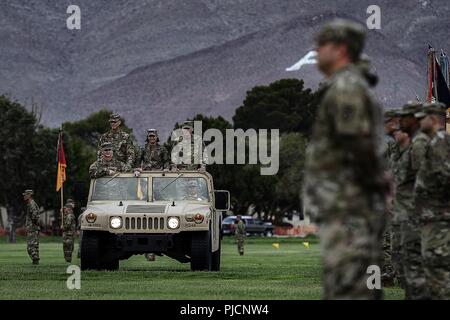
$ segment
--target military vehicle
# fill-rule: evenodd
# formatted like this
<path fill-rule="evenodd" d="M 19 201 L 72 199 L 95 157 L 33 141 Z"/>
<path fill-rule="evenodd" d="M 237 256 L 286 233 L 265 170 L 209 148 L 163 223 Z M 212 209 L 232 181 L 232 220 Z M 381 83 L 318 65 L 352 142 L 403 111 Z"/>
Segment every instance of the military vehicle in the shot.
<path fill-rule="evenodd" d="M 212 176 L 208 172 L 190 171 L 169 172 L 161 171 L 145 171 L 137 178 L 131 173 L 122 173 L 91 180 L 90 188 L 86 210 L 82 213 L 81 224 L 82 234 L 80 256 L 82 270 L 95 269 L 118 270 L 120 260 L 127 259 L 133 255 L 149 253 L 168 256 L 183 263 L 190 263 L 191 270 L 219 271 L 221 251 L 221 226 L 223 211 L 229 210 L 230 196 L 228 191 L 214 189 Z"/>

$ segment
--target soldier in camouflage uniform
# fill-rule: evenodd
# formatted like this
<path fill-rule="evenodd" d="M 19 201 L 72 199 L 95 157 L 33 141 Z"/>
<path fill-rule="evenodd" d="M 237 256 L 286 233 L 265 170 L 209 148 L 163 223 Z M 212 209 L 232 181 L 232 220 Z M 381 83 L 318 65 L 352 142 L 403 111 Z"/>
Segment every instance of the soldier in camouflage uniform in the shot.
<path fill-rule="evenodd" d="M 136 155 L 136 151 L 132 142 L 130 134 L 125 132 L 120 129 L 121 122 L 121 118 L 119 114 L 116 113 L 111 115 L 109 121 L 111 126 L 111 130 L 101 136 L 99 140 L 98 160 L 101 156 L 101 147 L 104 143 L 108 142 L 112 144 L 114 155 L 118 160 L 126 164 L 126 172 L 132 169 L 135 162 Z"/>
<path fill-rule="evenodd" d="M 393 284 L 395 273 L 392 264 L 391 246 L 392 228 L 391 222 L 392 216 L 393 194 L 389 194 L 387 201 L 387 206 L 386 210 L 387 214 L 386 219 L 386 227 L 382 242 L 383 254 L 382 279 L 384 286 L 394 285 Z M 397 145 L 393 135 L 399 128 L 399 124 L 397 115 L 395 110 L 390 110 L 385 112 L 384 121 L 384 127 L 385 133 L 384 137 L 385 149 L 384 154 L 386 162 L 388 165 L 388 174 L 392 176 L 392 163 L 396 153 Z"/>
<path fill-rule="evenodd" d="M 365 41 L 365 31 L 361 25 L 345 20 L 336 20 L 323 27 L 316 38 L 318 57 L 318 66 L 328 79 L 323 88 L 312 138 L 306 151 L 305 184 L 303 190 L 306 209 L 313 220 L 320 225 L 319 229 L 323 255 L 324 299 L 376 299 L 382 296 L 381 290 L 368 288 L 368 267 L 374 265 L 381 266 L 382 260 L 381 247 L 385 216 L 385 196 L 389 189 L 389 184 L 385 174 L 386 167 L 383 155 L 383 121 L 381 108 L 370 90 L 377 82 L 377 77 L 368 70 L 368 62 L 360 63 L 361 54 Z"/>
<path fill-rule="evenodd" d="M 432 133 L 433 137 L 427 148 L 423 161 L 418 173 L 415 185 L 416 212 L 420 217 L 420 225 L 422 240 L 422 254 L 424 270 L 429 298 L 450 300 L 450 169 L 450 136 L 445 130 L 445 106 L 439 103 L 434 103 L 425 108 L 425 112 L 432 122 Z"/>
<path fill-rule="evenodd" d="M 63 247 L 64 257 L 66 261 L 70 263 L 72 260 L 72 255 L 74 247 L 74 240 L 76 229 L 76 219 L 73 211 L 74 207 L 74 202 L 69 199 L 63 209 L 64 216 L 63 227 L 63 236 L 62 234 L 63 242 Z"/>
<path fill-rule="evenodd" d="M 90 166 L 89 171 L 91 178 L 99 178 L 105 176 L 111 176 L 117 173 L 129 171 L 130 167 L 126 164 L 118 160 L 114 157 L 114 153 L 112 144 L 108 142 L 104 142 L 101 147 L 101 157 Z"/>
<path fill-rule="evenodd" d="M 239 214 L 236 218 L 235 234 L 238 251 L 240 255 L 244 255 L 244 241 L 246 234 L 246 228 L 244 223 L 240 215 Z"/>
<path fill-rule="evenodd" d="M 26 220 L 27 242 L 27 251 L 34 265 L 38 265 L 40 260 L 39 255 L 39 234 L 40 228 L 39 223 L 40 211 L 38 206 L 33 198 L 33 190 L 28 189 L 23 194 L 24 200 L 26 203 Z"/>
<path fill-rule="evenodd" d="M 194 127 L 193 121 L 185 121 L 182 127 L 183 134 L 180 138 L 179 142 L 186 138 L 190 137 L 191 146 L 190 150 L 191 156 L 190 163 L 184 163 L 184 162 L 177 164 L 174 163 L 173 167 L 179 170 L 196 170 L 205 171 L 207 161 L 206 157 L 203 153 L 206 147 L 201 137 L 193 133 Z M 176 156 L 182 159 L 183 157 L 182 152 Z M 199 160 L 201 163 L 194 163 Z"/>
<path fill-rule="evenodd" d="M 165 147 L 159 144 L 159 139 L 158 134 L 156 129 L 149 129 L 148 132 L 145 146 L 141 149 L 139 165 L 144 171 L 149 170 L 162 170 L 168 168 L 168 164 L 169 158 L 168 153 Z"/>
<path fill-rule="evenodd" d="M 399 112 L 401 117 L 400 122 L 401 130 L 407 133 L 410 139 L 410 143 L 406 147 L 401 149 L 399 158 L 395 165 L 396 193 L 394 204 L 394 218 L 400 225 L 400 241 L 402 249 L 401 256 L 403 266 L 405 293 L 406 299 L 426 299 L 425 279 L 421 256 L 420 233 L 418 223 L 418 218 L 415 212 L 414 196 L 413 191 L 418 170 L 424 158 L 426 147 L 430 139 L 428 135 L 420 131 L 420 127 L 419 122 L 415 115 L 423 106 L 417 102 L 408 102 Z"/>

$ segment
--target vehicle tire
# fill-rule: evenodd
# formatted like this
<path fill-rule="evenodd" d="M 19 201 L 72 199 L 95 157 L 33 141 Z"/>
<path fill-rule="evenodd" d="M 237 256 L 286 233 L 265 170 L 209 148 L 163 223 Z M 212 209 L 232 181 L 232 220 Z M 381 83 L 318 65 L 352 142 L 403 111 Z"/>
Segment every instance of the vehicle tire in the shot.
<path fill-rule="evenodd" d="M 264 234 L 266 237 L 272 237 L 273 235 L 273 231 L 271 230 L 266 230 Z"/>
<path fill-rule="evenodd" d="M 204 231 L 200 232 L 192 232 L 191 245 L 191 270 L 194 271 L 202 271 L 200 270 L 210 271 L 211 267 L 212 257 L 211 250 L 210 231 Z"/>
<path fill-rule="evenodd" d="M 100 252 L 100 236 L 98 233 L 90 231 L 83 231 L 83 237 L 81 243 L 81 247 L 80 252 L 81 270 L 95 269 L 99 270 L 100 266 L 99 256 Z"/>
<path fill-rule="evenodd" d="M 219 241 L 219 245 L 218 250 L 212 253 L 212 263 L 211 270 L 214 271 L 220 271 L 221 259 L 221 241 Z"/>

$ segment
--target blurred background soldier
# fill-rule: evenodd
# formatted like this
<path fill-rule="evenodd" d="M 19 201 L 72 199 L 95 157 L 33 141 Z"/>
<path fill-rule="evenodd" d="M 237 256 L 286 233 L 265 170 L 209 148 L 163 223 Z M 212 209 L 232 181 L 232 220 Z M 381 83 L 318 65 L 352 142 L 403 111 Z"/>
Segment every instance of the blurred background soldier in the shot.
<path fill-rule="evenodd" d="M 129 171 L 129 167 L 125 163 L 118 160 L 113 156 L 114 153 L 112 144 L 109 142 L 104 142 L 101 147 L 101 153 L 100 158 L 96 161 L 90 166 L 89 171 L 91 178 L 99 178 L 105 176 L 111 176 L 121 172 Z"/>
<path fill-rule="evenodd" d="M 244 255 L 244 240 L 246 236 L 246 227 L 241 217 L 241 215 L 237 215 L 235 225 L 236 223 L 235 230 L 235 236 L 237 244 L 238 251 L 241 256 Z"/>
<path fill-rule="evenodd" d="M 34 265 L 39 265 L 39 234 L 40 228 L 39 223 L 40 211 L 38 206 L 33 199 L 33 190 L 26 190 L 23 194 L 24 200 L 26 203 L 26 220 L 27 242 L 27 251 Z"/>
<path fill-rule="evenodd" d="M 416 212 L 420 215 L 420 227 L 422 238 L 422 254 L 427 291 L 431 299 L 450 299 L 450 169 L 450 136 L 445 130 L 445 106 L 439 103 L 435 103 L 426 106 L 424 110 L 431 125 L 431 133 L 433 137 L 428 147 L 422 164 L 418 173 L 415 185 Z"/>
<path fill-rule="evenodd" d="M 423 299 L 427 298 L 424 271 L 422 266 L 420 233 L 418 223 L 418 218 L 415 212 L 414 196 L 413 191 L 418 170 L 424 158 L 426 147 L 430 139 L 426 134 L 420 131 L 419 119 L 414 116 L 422 109 L 422 104 L 414 101 L 406 103 L 399 112 L 401 117 L 400 122 L 401 130 L 407 133 L 410 139 L 410 144 L 400 151 L 400 157 L 396 164 L 396 195 L 394 207 L 395 214 L 400 222 L 401 241 L 403 265 L 405 281 L 405 293 L 406 299 Z"/>
<path fill-rule="evenodd" d="M 382 252 L 381 247 L 385 216 L 385 197 L 389 190 L 389 182 L 385 174 L 386 166 L 383 156 L 383 119 L 382 110 L 369 88 L 376 85 L 377 77 L 369 71 L 369 61 L 360 62 L 365 40 L 364 26 L 345 20 L 336 20 L 323 27 L 316 37 L 318 69 L 327 77 L 318 110 L 312 138 L 306 153 L 305 183 L 304 190 L 305 207 L 313 219 L 320 224 L 319 230 L 322 248 L 324 280 L 324 299 L 372 299 L 381 298 L 381 290 L 368 288 L 368 267 L 373 265 L 382 266 Z"/>
<path fill-rule="evenodd" d="M 392 222 L 393 193 L 388 195 L 386 202 L 386 213 L 387 211 L 386 220 L 386 226 L 382 244 L 383 252 L 382 281 L 384 286 L 392 286 L 394 281 L 394 270 L 392 264 L 391 254 Z M 394 137 L 394 133 L 399 130 L 399 124 L 398 117 L 395 110 L 387 110 L 384 115 L 384 128 L 385 136 L 384 134 L 385 149 L 384 153 L 386 162 L 388 165 L 387 175 L 392 175 L 392 163 L 394 160 L 398 147 Z M 393 185 L 390 189 L 393 190 Z"/>
<path fill-rule="evenodd" d="M 62 237 L 63 241 L 63 247 L 64 257 L 66 261 L 70 263 L 72 260 L 72 255 L 74 247 L 74 240 L 76 229 L 76 220 L 75 216 L 73 212 L 73 206 L 71 202 L 67 201 L 67 202 L 63 209 L 64 214 L 63 229 L 63 233 Z"/>
<path fill-rule="evenodd" d="M 201 137 L 193 133 L 194 127 L 194 121 L 185 121 L 182 126 L 182 130 L 183 134 L 180 138 L 180 142 L 184 139 L 190 138 L 191 145 L 190 150 L 190 163 L 183 163 L 173 165 L 179 170 L 195 170 L 206 171 L 206 166 L 207 160 L 203 153 L 206 147 Z M 181 154 L 177 155 L 181 158 L 184 156 Z M 196 161 L 201 163 L 195 163 Z"/>
<path fill-rule="evenodd" d="M 110 116 L 109 122 L 111 126 L 111 130 L 101 136 L 99 140 L 99 145 L 98 158 L 102 157 L 101 156 L 102 145 L 106 142 L 111 143 L 114 153 L 115 158 L 121 162 L 125 163 L 126 167 L 125 171 L 131 170 L 134 164 L 136 156 L 134 146 L 132 142 L 130 134 L 123 131 L 120 128 L 121 123 L 122 123 L 120 115 L 115 113 Z"/>
<path fill-rule="evenodd" d="M 158 134 L 156 129 L 147 129 L 147 137 L 145 146 L 141 150 L 138 167 L 141 167 L 144 171 L 149 170 L 162 170 L 168 167 L 168 163 L 169 159 L 168 153 L 165 147 L 159 144 L 159 139 Z"/>

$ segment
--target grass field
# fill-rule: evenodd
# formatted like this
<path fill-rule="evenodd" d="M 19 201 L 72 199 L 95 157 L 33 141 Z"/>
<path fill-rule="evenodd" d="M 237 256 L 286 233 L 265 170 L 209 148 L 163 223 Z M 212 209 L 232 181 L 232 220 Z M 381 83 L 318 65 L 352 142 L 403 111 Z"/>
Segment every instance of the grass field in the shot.
<path fill-rule="evenodd" d="M 157 299 L 321 299 L 321 272 L 319 246 L 316 239 L 310 239 L 309 249 L 302 245 L 303 239 L 247 238 L 244 256 L 239 256 L 235 245 L 231 238 L 225 238 L 223 244 L 221 272 L 191 272 L 188 264 L 183 264 L 166 257 L 156 257 L 156 261 L 150 263 L 141 255 L 120 262 L 120 270 L 113 272 L 86 271 L 81 273 L 81 290 L 67 290 L 66 285 L 67 276 L 66 271 L 68 264 L 64 261 L 60 238 L 41 237 L 40 251 L 41 255 L 40 265 L 33 266 L 26 252 L 26 243 L 21 237 L 16 244 L 7 244 L 5 237 L 0 237 L 0 299 Z M 396 288 L 389 288 L 384 291 L 386 299 L 403 299 L 403 290 Z M 272 247 L 273 242 L 281 243 L 279 249 Z M 80 264 L 75 254 L 74 264 Z"/>

